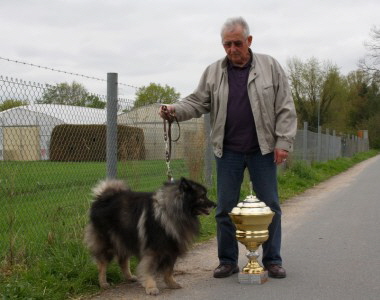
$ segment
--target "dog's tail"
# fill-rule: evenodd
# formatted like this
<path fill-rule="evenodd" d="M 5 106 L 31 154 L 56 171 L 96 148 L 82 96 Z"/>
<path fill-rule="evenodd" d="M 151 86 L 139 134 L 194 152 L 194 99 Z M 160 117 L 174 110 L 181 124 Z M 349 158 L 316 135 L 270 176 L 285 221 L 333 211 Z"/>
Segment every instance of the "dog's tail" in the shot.
<path fill-rule="evenodd" d="M 92 189 L 94 200 L 98 200 L 108 198 L 116 194 L 121 192 L 128 191 L 129 189 L 123 181 L 119 180 L 105 180 L 100 182 Z"/>

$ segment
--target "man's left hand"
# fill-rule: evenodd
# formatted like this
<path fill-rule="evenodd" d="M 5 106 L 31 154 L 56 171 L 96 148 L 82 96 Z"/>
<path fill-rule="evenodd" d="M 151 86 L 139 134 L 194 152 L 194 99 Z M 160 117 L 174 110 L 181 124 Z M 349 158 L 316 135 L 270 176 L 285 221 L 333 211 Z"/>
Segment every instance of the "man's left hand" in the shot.
<path fill-rule="evenodd" d="M 288 156 L 288 151 L 281 149 L 277 149 L 277 147 L 274 151 L 274 162 L 278 165 L 286 161 Z"/>

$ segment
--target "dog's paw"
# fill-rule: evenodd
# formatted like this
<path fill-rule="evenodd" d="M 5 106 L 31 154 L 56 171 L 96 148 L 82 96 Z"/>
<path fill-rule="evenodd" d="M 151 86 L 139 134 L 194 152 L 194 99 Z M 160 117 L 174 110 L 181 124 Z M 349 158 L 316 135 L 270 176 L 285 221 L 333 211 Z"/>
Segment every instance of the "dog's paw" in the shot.
<path fill-rule="evenodd" d="M 158 295 L 159 293 L 159 289 L 156 287 L 149 287 L 148 289 L 148 287 L 144 290 L 146 290 L 146 294 L 149 295 Z"/>
<path fill-rule="evenodd" d="M 103 282 L 105 283 L 100 283 L 101 290 L 102 289 L 109 289 L 110 288 L 110 284 L 107 282 Z"/>
<path fill-rule="evenodd" d="M 125 279 L 129 282 L 137 282 L 138 280 L 138 278 L 136 276 L 132 275 L 127 278 Z"/>
<path fill-rule="evenodd" d="M 170 276 L 166 276 L 165 275 L 164 280 L 168 288 L 173 289 L 179 289 L 183 287 L 178 283 L 177 283 L 172 275 Z"/>
<path fill-rule="evenodd" d="M 168 288 L 173 289 L 181 289 L 182 287 L 180 284 L 174 281 L 174 282 L 169 283 L 168 285 L 167 283 Z"/>

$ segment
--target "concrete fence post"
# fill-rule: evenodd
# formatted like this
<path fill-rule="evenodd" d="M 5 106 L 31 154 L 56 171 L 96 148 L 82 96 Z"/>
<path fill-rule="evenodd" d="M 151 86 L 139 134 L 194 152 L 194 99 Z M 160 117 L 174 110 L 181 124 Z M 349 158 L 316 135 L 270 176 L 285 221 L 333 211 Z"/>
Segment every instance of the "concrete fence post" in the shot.
<path fill-rule="evenodd" d="M 205 113 L 204 118 L 204 125 L 205 143 L 204 164 L 204 176 L 207 187 L 211 187 L 212 185 L 212 168 L 213 154 L 210 135 L 211 134 L 210 115 Z"/>
<path fill-rule="evenodd" d="M 334 130 L 333 129 L 332 145 L 332 159 L 336 159 L 337 158 L 336 151 L 337 147 L 336 146 L 336 131 Z"/>
<path fill-rule="evenodd" d="M 321 153 L 322 145 L 321 141 L 322 133 L 322 127 L 320 126 L 318 126 L 317 141 L 317 161 L 320 162 L 321 160 Z"/>
<path fill-rule="evenodd" d="M 326 152 L 327 150 L 326 157 L 326 161 L 329 161 L 330 159 L 330 153 L 331 153 L 330 149 L 331 145 L 330 140 L 330 135 L 329 130 L 330 129 L 326 128 Z"/>
<path fill-rule="evenodd" d="M 106 133 L 106 153 L 107 175 L 107 179 L 115 179 L 117 175 L 117 118 L 118 84 L 118 73 L 107 73 L 107 121 L 106 126 L 107 130 Z"/>
<path fill-rule="evenodd" d="M 308 146 L 307 148 L 308 143 L 307 138 L 308 122 L 304 122 L 303 137 L 303 142 L 302 155 L 302 159 L 306 161 L 307 159 L 307 154 Z"/>

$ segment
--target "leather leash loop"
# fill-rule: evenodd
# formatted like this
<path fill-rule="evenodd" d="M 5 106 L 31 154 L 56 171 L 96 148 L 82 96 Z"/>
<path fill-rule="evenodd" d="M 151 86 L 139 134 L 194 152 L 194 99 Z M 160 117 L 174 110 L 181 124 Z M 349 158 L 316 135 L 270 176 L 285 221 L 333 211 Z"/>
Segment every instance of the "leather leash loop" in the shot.
<path fill-rule="evenodd" d="M 167 109 L 166 105 L 162 105 L 162 109 L 164 112 L 165 118 L 163 119 L 164 133 L 164 139 L 166 147 L 165 156 L 167 167 L 167 176 L 169 181 L 173 181 L 172 170 L 171 172 L 170 164 L 172 148 L 172 142 L 176 142 L 179 140 L 180 136 L 180 126 L 178 120 L 174 114 L 170 114 Z M 174 121 L 177 123 L 179 131 L 178 136 L 174 141 L 172 138 L 172 134 L 171 130 L 172 128 L 172 124 Z"/>

